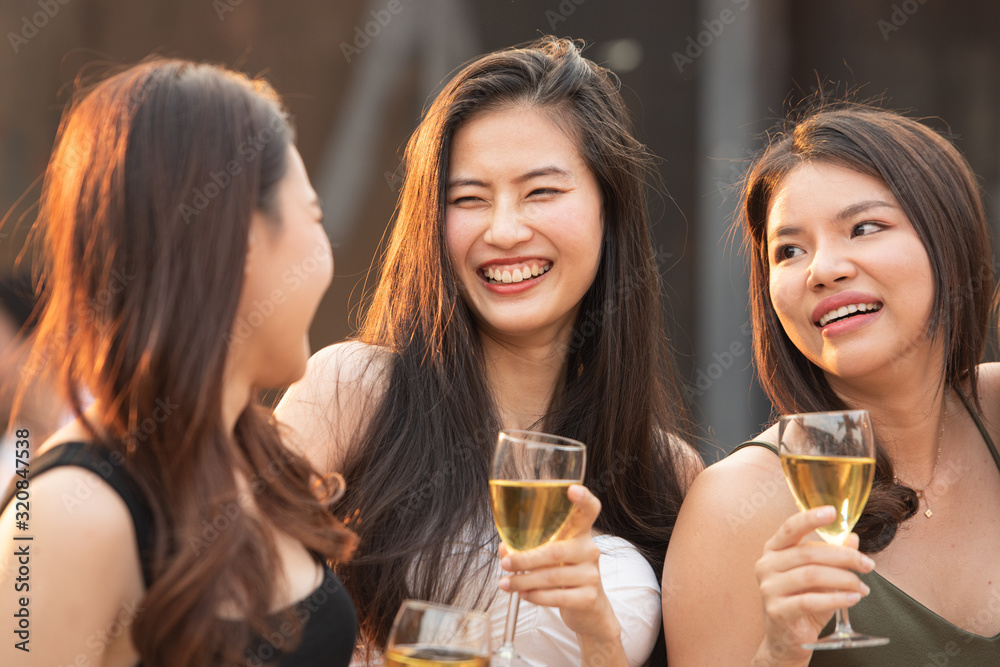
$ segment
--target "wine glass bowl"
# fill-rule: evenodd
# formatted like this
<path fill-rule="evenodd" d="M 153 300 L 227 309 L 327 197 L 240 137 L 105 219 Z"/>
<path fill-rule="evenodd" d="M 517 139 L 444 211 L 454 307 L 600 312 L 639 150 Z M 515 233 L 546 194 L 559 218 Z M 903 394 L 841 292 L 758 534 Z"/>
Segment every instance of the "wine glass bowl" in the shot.
<path fill-rule="evenodd" d="M 793 414 L 780 416 L 778 450 L 785 479 L 798 507 L 803 511 L 827 505 L 833 506 L 838 514 L 833 523 L 815 530 L 822 540 L 841 546 L 850 534 L 861 515 L 871 490 L 875 466 L 874 436 L 870 415 L 866 410 L 841 411 Z M 847 611 L 838 609 L 836 613 L 836 628 L 833 633 L 803 647 L 811 650 L 877 646 L 887 644 L 889 639 L 858 634 L 851 628 Z"/>
<path fill-rule="evenodd" d="M 406 600 L 396 615 L 387 644 L 384 663 L 386 667 L 487 667 L 490 663 L 490 622 L 486 614 L 457 607 L 434 604 L 422 601 Z"/>

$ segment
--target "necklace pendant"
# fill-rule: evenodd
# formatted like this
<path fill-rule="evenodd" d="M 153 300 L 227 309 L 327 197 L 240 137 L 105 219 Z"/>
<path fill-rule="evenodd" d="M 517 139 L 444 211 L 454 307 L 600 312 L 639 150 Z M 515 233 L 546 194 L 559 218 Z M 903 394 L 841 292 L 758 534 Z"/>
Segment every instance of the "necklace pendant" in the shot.
<path fill-rule="evenodd" d="M 930 518 L 933 514 L 933 512 L 928 508 L 924 513 L 927 518 Z"/>

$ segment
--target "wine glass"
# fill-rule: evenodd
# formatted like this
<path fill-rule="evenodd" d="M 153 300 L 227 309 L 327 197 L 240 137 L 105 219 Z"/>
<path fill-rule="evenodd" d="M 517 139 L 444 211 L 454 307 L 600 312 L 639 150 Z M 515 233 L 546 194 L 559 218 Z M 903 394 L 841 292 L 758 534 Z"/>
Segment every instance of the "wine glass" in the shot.
<path fill-rule="evenodd" d="M 828 543 L 840 545 L 847 539 L 861 515 L 871 489 L 875 466 L 874 435 L 868 410 L 850 410 L 783 415 L 779 422 L 779 454 L 786 481 L 798 506 L 803 511 L 832 504 L 838 515 L 834 522 L 815 531 Z M 808 650 L 879 646 L 889 643 L 889 639 L 856 633 L 851 627 L 847 609 L 837 609 L 836 626 L 832 633 L 812 643 L 801 645 Z"/>
<path fill-rule="evenodd" d="M 392 625 L 385 654 L 385 667 L 421 666 L 426 667 L 489 667 L 490 625 L 488 616 L 484 613 L 456 607 L 406 599 L 401 606 Z"/>
<path fill-rule="evenodd" d="M 500 432 L 492 463 L 489 482 L 493 513 L 500 538 L 510 551 L 528 551 L 555 539 L 568 520 L 573 506 L 568 496 L 568 487 L 573 484 L 582 484 L 585 466 L 586 447 L 578 441 L 548 434 L 526 431 L 507 430 Z M 512 592 L 505 629 L 503 645 L 494 653 L 493 666 L 513 667 L 527 665 L 513 648 L 519 602 L 518 592 Z"/>

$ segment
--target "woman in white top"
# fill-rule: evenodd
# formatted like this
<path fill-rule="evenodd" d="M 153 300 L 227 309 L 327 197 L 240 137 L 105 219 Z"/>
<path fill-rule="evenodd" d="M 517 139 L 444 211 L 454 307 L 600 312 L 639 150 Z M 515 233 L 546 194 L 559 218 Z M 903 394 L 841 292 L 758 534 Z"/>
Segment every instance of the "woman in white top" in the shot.
<path fill-rule="evenodd" d="M 361 537 L 353 562 L 338 571 L 357 605 L 368 661 L 384 646 L 394 614 L 406 597 L 492 609 L 496 640 L 502 633 L 509 590 L 520 590 L 522 600 L 516 644 L 522 656 L 540 666 L 665 664 L 665 650 L 653 648 L 660 634 L 658 576 L 683 490 L 702 463 L 684 441 L 687 423 L 662 327 L 658 274 L 647 225 L 645 190 L 651 156 L 632 136 L 627 112 L 610 73 L 582 57 L 572 41 L 546 38 L 527 47 L 488 54 L 465 66 L 437 97 L 406 147 L 406 180 L 379 279 L 357 341 L 332 346 L 314 355 L 304 379 L 289 390 L 276 412 L 292 439 L 325 471 L 344 471 L 348 491 L 335 509 Z M 532 551 L 508 556 L 498 542 L 488 503 L 488 468 L 499 429 L 536 429 L 578 439 L 589 446 L 585 487 L 573 486 L 568 494 L 579 510 L 564 538 Z"/>

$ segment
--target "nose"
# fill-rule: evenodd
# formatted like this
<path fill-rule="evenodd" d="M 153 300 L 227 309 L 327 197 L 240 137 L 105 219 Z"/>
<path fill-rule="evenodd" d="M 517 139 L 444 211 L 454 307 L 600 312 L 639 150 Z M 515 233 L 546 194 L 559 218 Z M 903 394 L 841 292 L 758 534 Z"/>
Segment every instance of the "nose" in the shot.
<path fill-rule="evenodd" d="M 484 240 L 489 244 L 506 250 L 531 239 L 533 233 L 531 227 L 527 224 L 528 218 L 525 211 L 520 210 L 517 206 L 512 203 L 499 202 L 492 210 L 489 225 L 484 234 Z"/>
<path fill-rule="evenodd" d="M 807 284 L 810 289 L 818 289 L 851 279 L 857 275 L 857 266 L 852 260 L 846 248 L 834 241 L 818 243 L 814 249 L 814 253 L 809 268 Z"/>

